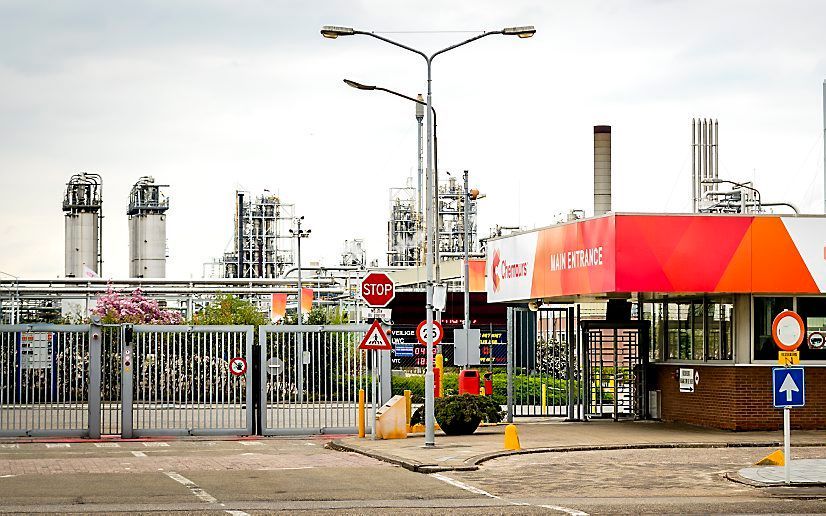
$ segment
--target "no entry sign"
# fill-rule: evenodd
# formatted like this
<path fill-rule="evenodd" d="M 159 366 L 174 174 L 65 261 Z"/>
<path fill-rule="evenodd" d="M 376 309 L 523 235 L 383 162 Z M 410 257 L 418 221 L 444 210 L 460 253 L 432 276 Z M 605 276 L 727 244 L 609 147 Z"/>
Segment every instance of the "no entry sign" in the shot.
<path fill-rule="evenodd" d="M 395 298 L 395 285 L 388 275 L 382 272 L 371 272 L 366 276 L 362 282 L 360 291 L 361 296 L 370 307 L 379 308 L 385 307 Z"/>

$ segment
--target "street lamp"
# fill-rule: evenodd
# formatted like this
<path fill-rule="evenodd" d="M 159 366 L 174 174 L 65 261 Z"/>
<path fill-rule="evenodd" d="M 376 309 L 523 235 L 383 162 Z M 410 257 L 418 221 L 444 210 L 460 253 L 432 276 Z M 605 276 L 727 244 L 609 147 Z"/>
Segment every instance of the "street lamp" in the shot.
<path fill-rule="evenodd" d="M 419 145 L 418 158 L 419 162 L 418 193 L 417 204 L 419 216 L 422 217 L 422 188 L 421 165 L 421 123 L 424 113 L 423 113 L 426 102 L 422 99 L 420 95 L 416 98 L 385 88 L 372 85 L 367 85 L 348 79 L 343 79 L 343 82 L 349 86 L 364 91 L 382 91 L 390 94 L 413 102 L 417 104 L 416 116 L 419 126 Z M 438 149 L 437 126 L 437 118 L 435 109 L 431 105 L 431 110 L 433 117 L 433 162 L 434 178 L 438 179 Z"/>
<path fill-rule="evenodd" d="M 304 350 L 303 341 L 303 334 L 301 327 L 303 323 L 302 304 L 303 290 L 301 260 L 301 240 L 310 236 L 311 230 L 309 229 L 303 230 L 301 226 L 305 216 L 296 218 L 297 230 L 289 229 L 289 233 L 297 239 L 298 298 L 297 309 L 297 323 L 299 327 L 297 334 L 298 339 L 297 346 L 298 347 L 297 360 L 298 364 L 296 377 L 297 385 L 297 403 L 303 403 L 303 354 Z"/>
<path fill-rule="evenodd" d="M 359 31 L 349 27 L 323 26 L 320 35 L 333 40 L 340 36 L 363 35 L 371 37 L 419 55 L 425 60 L 427 71 L 427 95 L 426 99 L 427 133 L 426 200 L 426 276 L 427 280 L 426 293 L 426 322 L 427 366 L 425 378 L 425 446 L 431 447 L 435 445 L 434 408 L 433 340 L 433 294 L 434 290 L 433 277 L 434 271 L 433 222 L 433 199 L 434 195 L 433 176 L 432 107 L 432 61 L 439 55 L 490 35 L 514 35 L 520 38 L 529 38 L 536 33 L 534 26 L 509 27 L 496 31 L 488 31 L 439 50 L 428 56 L 426 53 L 372 32 Z"/>
<path fill-rule="evenodd" d="M 464 237 L 463 239 L 464 247 L 464 321 L 463 328 L 465 332 L 465 342 L 469 344 L 468 335 L 468 331 L 470 328 L 470 311 L 469 288 L 469 263 L 470 241 L 470 203 L 479 199 L 485 198 L 486 194 L 481 194 L 478 189 L 469 189 L 468 172 L 466 169 L 463 174 L 464 186 L 464 197 L 463 201 L 464 215 L 463 227 L 464 229 Z"/>

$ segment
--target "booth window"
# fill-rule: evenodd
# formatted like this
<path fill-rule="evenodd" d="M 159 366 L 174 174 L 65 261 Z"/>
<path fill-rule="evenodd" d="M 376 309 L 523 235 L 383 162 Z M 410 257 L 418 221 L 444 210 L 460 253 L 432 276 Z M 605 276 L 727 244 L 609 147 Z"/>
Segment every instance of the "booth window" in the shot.
<path fill-rule="evenodd" d="M 644 319 L 651 322 L 651 347 L 650 360 L 655 361 L 669 360 L 680 361 L 699 361 L 732 360 L 734 322 L 733 318 L 734 310 L 733 300 L 729 298 L 701 298 L 645 303 L 643 309 Z"/>
<path fill-rule="evenodd" d="M 773 341 L 772 334 L 772 323 L 777 314 L 785 310 L 792 310 L 794 307 L 794 299 L 791 297 L 754 297 L 754 360 L 771 360 L 776 361 L 778 357 L 778 349 Z"/>
<path fill-rule="evenodd" d="M 822 338 L 809 340 L 813 333 L 818 333 L 826 337 L 826 298 L 820 297 L 797 297 L 797 311 L 803 320 L 806 332 L 804 339 L 799 348 L 801 360 L 826 360 L 826 339 Z"/>

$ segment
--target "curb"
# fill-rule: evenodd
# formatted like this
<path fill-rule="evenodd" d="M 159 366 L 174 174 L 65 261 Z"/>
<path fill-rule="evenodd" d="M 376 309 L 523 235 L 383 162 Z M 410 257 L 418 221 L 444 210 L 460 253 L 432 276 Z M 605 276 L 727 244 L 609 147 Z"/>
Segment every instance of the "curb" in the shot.
<path fill-rule="evenodd" d="M 586 451 L 602 451 L 656 449 L 690 449 L 760 447 L 782 446 L 782 441 L 719 442 L 653 443 L 639 443 L 604 445 L 578 445 L 551 447 L 529 448 L 518 450 L 501 450 L 477 455 L 469 458 L 459 465 L 453 465 L 426 463 L 402 458 L 391 454 L 385 454 L 337 440 L 326 443 L 325 447 L 332 450 L 356 453 L 396 465 L 412 471 L 426 474 L 447 471 L 473 471 L 478 470 L 480 464 L 498 458 L 517 455 L 545 453 L 560 453 Z M 796 447 L 820 447 L 826 444 L 814 443 L 795 444 Z M 767 487 L 778 487 L 771 485 Z"/>
<path fill-rule="evenodd" d="M 788 484 L 782 483 L 768 483 L 755 481 L 742 476 L 737 472 L 728 472 L 723 475 L 727 480 L 752 487 L 759 488 L 787 488 L 810 487 L 822 487 L 826 486 L 826 482 L 796 482 Z"/>

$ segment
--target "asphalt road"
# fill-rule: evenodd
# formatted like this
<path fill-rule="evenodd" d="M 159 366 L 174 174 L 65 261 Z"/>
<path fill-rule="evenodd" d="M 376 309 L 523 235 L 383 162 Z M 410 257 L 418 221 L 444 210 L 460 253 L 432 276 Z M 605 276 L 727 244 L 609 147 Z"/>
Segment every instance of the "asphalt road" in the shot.
<path fill-rule="evenodd" d="M 722 473 L 744 467 L 770 450 L 754 449 L 651 450 L 542 454 L 508 457 L 485 463 L 479 471 L 421 475 L 359 455 L 331 451 L 322 447 L 327 439 L 276 439 L 242 441 L 162 440 L 145 442 L 15 443 L 0 444 L 0 513 L 91 513 L 262 514 L 270 512 L 348 514 L 458 514 L 564 514 L 593 513 L 826 512 L 825 490 L 816 487 L 807 491 L 753 488 L 722 479 Z M 824 448 L 799 448 L 796 457 L 821 457 L 826 452 Z"/>

